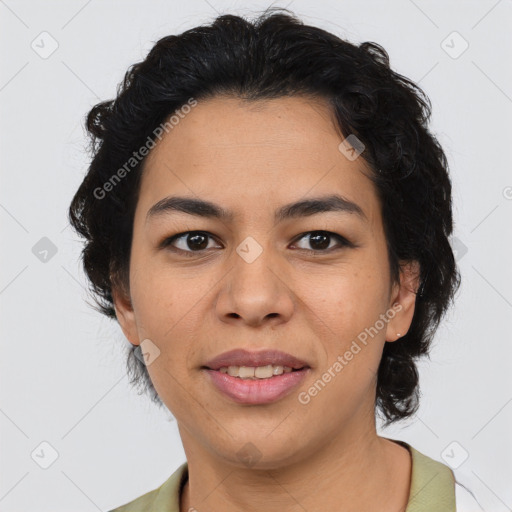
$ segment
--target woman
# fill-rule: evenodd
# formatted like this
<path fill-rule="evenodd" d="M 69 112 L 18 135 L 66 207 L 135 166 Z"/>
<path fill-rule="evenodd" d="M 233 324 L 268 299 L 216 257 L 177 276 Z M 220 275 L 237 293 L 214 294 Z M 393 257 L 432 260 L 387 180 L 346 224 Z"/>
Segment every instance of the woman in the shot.
<path fill-rule="evenodd" d="M 455 510 L 455 481 L 451 468 L 424 455 L 406 443 L 376 435 L 376 412 L 388 424 L 412 416 L 418 408 L 417 358 L 427 354 L 436 328 L 451 302 L 460 280 L 449 241 L 452 230 L 451 187 L 445 154 L 427 127 L 431 102 L 413 82 L 391 70 L 386 51 L 372 42 L 356 46 L 320 29 L 305 25 L 292 15 L 270 9 L 253 23 L 233 15 L 220 16 L 211 24 L 159 40 L 144 61 L 129 68 L 116 99 L 95 105 L 86 122 L 92 138 L 93 161 L 70 207 L 70 223 L 85 238 L 84 267 L 96 293 L 100 311 L 118 321 L 132 347 L 128 359 L 134 382 L 145 387 L 156 403 L 166 406 L 176 418 L 187 460 L 163 485 L 115 511 L 243 511 L 320 510 L 412 512 Z"/>

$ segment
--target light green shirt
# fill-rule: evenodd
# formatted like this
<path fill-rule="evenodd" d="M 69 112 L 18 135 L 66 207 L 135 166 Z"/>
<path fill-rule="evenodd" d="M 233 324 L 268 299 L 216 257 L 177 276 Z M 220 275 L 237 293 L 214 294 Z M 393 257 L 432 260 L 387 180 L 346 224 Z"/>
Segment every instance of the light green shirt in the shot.
<path fill-rule="evenodd" d="M 412 471 L 409 498 L 406 512 L 456 512 L 455 503 L 455 479 L 452 470 L 444 464 L 434 460 L 418 451 L 408 444 L 402 441 L 392 440 L 405 447 L 410 451 L 412 459 Z M 188 478 L 188 465 L 186 461 L 159 487 L 110 512 L 179 512 L 180 496 L 181 490 Z"/>

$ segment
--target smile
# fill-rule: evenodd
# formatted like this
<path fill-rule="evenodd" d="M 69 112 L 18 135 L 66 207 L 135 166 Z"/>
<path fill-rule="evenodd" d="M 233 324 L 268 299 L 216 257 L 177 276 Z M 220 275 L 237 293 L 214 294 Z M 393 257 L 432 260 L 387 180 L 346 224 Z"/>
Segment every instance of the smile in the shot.
<path fill-rule="evenodd" d="M 282 399 L 288 395 L 301 384 L 312 369 L 308 367 L 293 370 L 288 367 L 277 366 L 267 365 L 263 367 L 239 367 L 235 366 L 223 367 L 219 370 L 203 369 L 210 382 L 217 390 L 238 404 L 255 405 L 272 403 Z"/>

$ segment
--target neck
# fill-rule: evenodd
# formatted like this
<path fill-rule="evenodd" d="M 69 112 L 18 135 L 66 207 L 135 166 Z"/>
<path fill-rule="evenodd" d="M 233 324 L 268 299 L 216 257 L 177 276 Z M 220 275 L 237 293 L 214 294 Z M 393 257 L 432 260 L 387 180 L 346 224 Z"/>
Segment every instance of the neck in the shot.
<path fill-rule="evenodd" d="M 377 436 L 374 421 L 373 427 L 365 431 L 353 429 L 349 426 L 338 435 L 318 446 L 310 453 L 289 463 L 275 463 L 263 469 L 243 466 L 238 460 L 231 461 L 214 457 L 211 451 L 205 451 L 182 425 L 180 431 L 188 462 L 189 477 L 181 496 L 180 511 L 223 512 L 255 511 L 278 512 L 284 510 L 332 510 L 335 503 L 338 510 L 351 511 L 372 510 L 400 512 L 405 511 L 409 497 L 411 466 L 410 454 L 407 449 L 385 438 Z"/>

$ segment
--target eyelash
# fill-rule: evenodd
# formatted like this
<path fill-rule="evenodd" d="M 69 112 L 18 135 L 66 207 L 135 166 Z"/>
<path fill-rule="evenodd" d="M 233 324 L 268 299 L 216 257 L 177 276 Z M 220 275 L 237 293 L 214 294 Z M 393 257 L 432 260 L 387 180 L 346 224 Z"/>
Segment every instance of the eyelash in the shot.
<path fill-rule="evenodd" d="M 328 236 L 337 240 L 340 245 L 341 246 L 332 248 L 320 250 L 308 249 L 297 249 L 312 254 L 329 253 L 336 249 L 340 249 L 345 247 L 352 248 L 357 246 L 339 234 L 324 230 L 315 230 L 302 233 L 296 237 L 293 243 L 297 242 L 309 235 L 316 234 L 322 234 Z M 173 242 L 181 238 L 186 238 L 187 235 L 200 234 L 215 239 L 210 233 L 202 231 L 188 231 L 177 234 L 165 239 L 160 245 L 161 248 L 165 248 L 174 252 L 183 254 L 188 257 L 193 257 L 194 255 L 203 253 L 209 249 L 204 249 L 196 251 L 185 250 L 172 246 Z"/>

